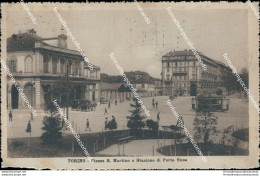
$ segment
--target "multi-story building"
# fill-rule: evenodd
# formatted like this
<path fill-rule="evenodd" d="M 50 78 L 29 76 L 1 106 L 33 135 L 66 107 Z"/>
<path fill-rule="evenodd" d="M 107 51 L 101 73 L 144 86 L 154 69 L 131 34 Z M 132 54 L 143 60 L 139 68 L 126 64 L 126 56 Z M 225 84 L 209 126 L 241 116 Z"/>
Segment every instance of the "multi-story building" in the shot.
<path fill-rule="evenodd" d="M 189 95 L 194 96 L 198 94 L 214 93 L 218 87 L 224 87 L 223 82 L 223 74 L 232 70 L 220 62 L 209 58 L 201 53 L 199 54 L 203 62 L 206 66 L 208 70 L 204 70 L 201 65 L 201 64 L 191 50 L 185 50 L 183 51 L 176 51 L 170 52 L 163 56 L 162 57 L 162 79 L 163 95 L 172 95 L 176 94 L 181 95 Z"/>
<path fill-rule="evenodd" d="M 67 36 L 63 34 L 53 38 L 40 38 L 33 29 L 32 29 L 25 33 L 14 34 L 7 39 L 7 63 L 12 74 L 18 84 L 31 104 L 33 108 L 43 108 L 50 99 L 51 89 L 54 84 L 62 77 L 67 75 L 71 78 L 73 86 L 75 89 L 70 97 L 72 99 L 88 99 L 92 101 L 98 101 L 99 97 L 100 68 L 101 67 L 93 66 L 93 70 L 90 70 L 79 51 L 73 50 L 67 48 Z M 9 109 L 25 108 L 27 106 L 20 96 L 18 90 L 8 76 L 7 89 L 8 94 L 7 99 Z M 57 42 L 56 46 L 49 44 L 48 41 Z"/>
<path fill-rule="evenodd" d="M 125 72 L 125 73 L 127 77 L 130 81 L 132 85 L 137 91 L 138 95 L 141 97 L 155 96 L 155 85 L 153 81 L 154 77 L 153 79 L 148 73 L 140 71 L 136 71 L 132 72 Z"/>

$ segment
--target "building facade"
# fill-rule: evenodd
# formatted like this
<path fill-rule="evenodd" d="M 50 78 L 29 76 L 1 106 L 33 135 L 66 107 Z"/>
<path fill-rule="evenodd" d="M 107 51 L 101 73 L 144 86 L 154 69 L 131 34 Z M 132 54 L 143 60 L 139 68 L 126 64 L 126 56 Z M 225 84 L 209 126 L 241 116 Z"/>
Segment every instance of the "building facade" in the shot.
<path fill-rule="evenodd" d="M 168 96 L 173 95 L 188 95 L 195 96 L 198 94 L 211 94 L 215 93 L 218 87 L 224 87 L 223 82 L 223 75 L 227 72 L 232 72 L 229 68 L 222 63 L 214 60 L 200 53 L 199 54 L 203 62 L 206 66 L 208 70 L 204 70 L 201 65 L 201 64 L 191 50 L 186 50 L 182 51 L 176 51 L 170 52 L 163 56 L 162 57 L 162 84 L 163 94 Z"/>
<path fill-rule="evenodd" d="M 100 96 L 105 99 L 112 102 L 116 100 L 118 101 L 128 99 L 126 98 L 131 98 L 133 95 L 129 88 L 128 90 L 127 88 L 127 84 L 117 83 L 111 83 L 101 82 L 100 85 Z"/>
<path fill-rule="evenodd" d="M 70 95 L 70 99 L 77 100 L 88 99 L 92 101 L 98 101 L 99 97 L 100 67 L 94 66 L 92 71 L 89 68 L 78 51 L 69 49 L 67 47 L 67 39 L 66 35 L 62 34 L 57 37 L 49 38 L 42 38 L 36 35 L 36 31 L 32 29 L 27 31 L 29 32 L 18 34 L 14 34 L 7 39 L 7 64 L 12 74 L 19 86 L 23 91 L 33 108 L 44 108 L 47 102 L 50 101 L 51 93 L 50 91 L 53 85 L 62 77 L 68 76 L 71 78 L 74 89 L 73 93 Z M 20 96 L 18 90 L 8 76 L 7 81 L 7 105 L 9 109 L 27 108 L 27 106 Z M 56 41 L 57 45 L 51 45 L 46 42 L 50 40 Z"/>
<path fill-rule="evenodd" d="M 133 71 L 131 72 L 125 72 L 126 75 L 133 87 L 135 88 L 138 95 L 138 96 L 143 97 L 148 97 L 155 96 L 156 93 L 155 88 L 156 86 L 153 81 L 154 79 L 148 73 L 140 71 Z"/>

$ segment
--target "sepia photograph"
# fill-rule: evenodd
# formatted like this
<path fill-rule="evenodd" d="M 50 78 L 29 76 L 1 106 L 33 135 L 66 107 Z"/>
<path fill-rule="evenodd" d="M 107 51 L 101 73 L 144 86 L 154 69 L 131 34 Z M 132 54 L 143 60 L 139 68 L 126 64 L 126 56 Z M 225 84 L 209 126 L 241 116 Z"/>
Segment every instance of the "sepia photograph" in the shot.
<path fill-rule="evenodd" d="M 251 5 L 258 9 L 258 4 L 220 2 L 222 3 L 146 3 L 134 1 L 130 3 L 25 3 L 21 2 L 13 4 L 3 3 L 1 10 L 2 15 L 1 26 L 2 37 L 1 44 L 1 139 L 3 167 L 20 167 L 40 169 L 46 168 L 53 169 L 188 169 L 196 168 L 207 169 L 253 168 L 258 166 L 259 123 L 259 94 L 258 44 L 259 21 Z"/>

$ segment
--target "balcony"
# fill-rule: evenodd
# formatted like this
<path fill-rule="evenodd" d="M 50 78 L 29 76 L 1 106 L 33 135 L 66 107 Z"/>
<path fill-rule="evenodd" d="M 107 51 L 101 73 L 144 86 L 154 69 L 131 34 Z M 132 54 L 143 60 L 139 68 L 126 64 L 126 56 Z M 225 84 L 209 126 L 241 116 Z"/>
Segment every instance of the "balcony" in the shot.
<path fill-rule="evenodd" d="M 187 71 L 175 71 L 173 74 L 173 76 L 186 75 L 187 75 Z"/>
<path fill-rule="evenodd" d="M 169 80 L 164 80 L 165 85 L 166 84 L 170 84 L 172 82 L 169 78 Z"/>

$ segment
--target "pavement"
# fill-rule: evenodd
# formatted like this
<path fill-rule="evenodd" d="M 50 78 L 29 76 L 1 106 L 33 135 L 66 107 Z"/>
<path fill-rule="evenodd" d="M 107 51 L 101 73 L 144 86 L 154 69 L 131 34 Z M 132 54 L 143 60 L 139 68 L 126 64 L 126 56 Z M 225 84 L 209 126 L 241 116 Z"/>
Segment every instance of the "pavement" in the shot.
<path fill-rule="evenodd" d="M 104 131 L 105 116 L 110 120 L 112 119 L 112 115 L 114 115 L 118 126 L 118 130 L 127 129 L 127 119 L 126 117 L 130 114 L 129 110 L 131 110 L 130 103 L 131 101 L 126 101 L 123 103 L 119 103 L 119 101 L 117 106 L 115 106 L 114 102 L 111 102 L 111 108 L 109 109 L 107 108 L 107 104 L 98 105 L 95 111 L 89 112 L 73 111 L 69 110 L 69 120 L 72 125 L 74 129 L 78 134 L 87 133 L 99 132 Z M 230 107 L 229 111 L 225 112 L 220 112 L 214 113 L 219 117 L 218 122 L 217 128 L 222 131 L 229 126 L 233 125 L 237 128 L 242 128 L 248 127 L 249 116 L 248 113 L 248 102 L 245 101 L 245 99 L 240 99 L 236 97 L 232 97 L 230 100 Z M 150 119 L 157 120 L 157 113 L 160 112 L 160 127 L 166 125 L 175 125 L 177 121 L 176 117 L 172 113 L 169 107 L 166 103 L 169 97 L 163 96 L 151 97 L 141 98 L 145 106 L 150 112 L 150 117 L 146 117 L 146 119 Z M 8 135 L 7 133 L 8 138 L 30 137 L 30 136 L 25 130 L 27 126 L 28 120 L 30 120 L 30 112 L 27 108 L 23 110 L 12 110 L 13 114 L 13 121 L 7 123 Z M 193 121 L 195 116 L 195 112 L 191 109 L 191 97 L 178 97 L 171 102 L 176 111 L 182 116 L 186 127 L 191 134 L 193 134 Z M 31 137 L 37 137 L 41 136 L 42 132 L 42 120 L 45 114 L 46 113 L 37 111 L 38 114 L 31 123 L 32 129 Z M 158 108 L 152 108 L 152 101 L 153 97 L 159 104 Z M 91 131 L 85 131 L 86 125 L 86 119 L 90 119 L 89 120 Z M 105 106 L 108 110 L 108 115 L 104 115 Z M 70 133 L 70 131 L 66 131 L 65 133 Z M 8 121 L 8 116 L 3 118 L 7 118 Z"/>
<path fill-rule="evenodd" d="M 118 147 L 118 145 L 116 144 L 109 147 L 103 150 L 96 153 L 96 154 L 105 155 L 110 155 L 115 156 L 119 155 L 132 156 L 164 156 L 158 152 L 157 153 L 157 149 L 163 146 L 167 145 L 171 145 L 173 144 L 173 140 L 171 139 L 158 139 L 160 140 L 154 139 L 148 139 L 146 140 L 135 140 L 127 143 L 123 145 L 123 144 Z"/>

